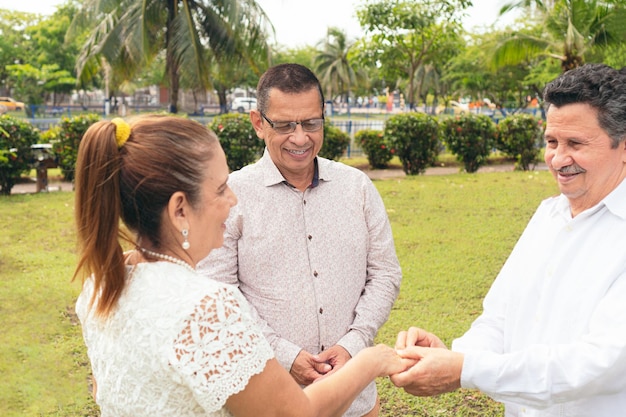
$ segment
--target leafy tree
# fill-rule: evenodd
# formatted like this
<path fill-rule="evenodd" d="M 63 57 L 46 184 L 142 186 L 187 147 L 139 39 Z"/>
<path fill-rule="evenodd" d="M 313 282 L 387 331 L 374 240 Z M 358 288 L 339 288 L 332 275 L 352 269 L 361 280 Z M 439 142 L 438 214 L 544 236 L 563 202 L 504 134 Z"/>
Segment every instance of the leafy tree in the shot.
<path fill-rule="evenodd" d="M 596 62 L 603 62 L 608 65 L 618 69 L 626 66 L 626 42 L 615 45 L 612 45 L 604 50 L 603 56 L 597 59 Z"/>
<path fill-rule="evenodd" d="M 315 59 L 319 51 L 318 49 L 313 46 L 308 45 L 308 46 L 299 47 L 295 48 L 279 49 L 274 50 L 271 59 L 273 65 L 285 63 L 295 63 L 303 65 L 309 68 L 315 68 Z"/>
<path fill-rule="evenodd" d="M 622 43 L 626 35 L 626 6 L 623 1 L 610 2 L 602 0 L 555 0 L 551 1 L 535 0 L 516 0 L 505 5 L 501 10 L 501 14 L 513 9 L 524 9 L 537 23 L 529 30 L 511 31 L 496 49 L 492 60 L 495 66 L 516 64 L 534 56 L 541 56 L 555 59 L 560 62 L 562 72 L 583 65 L 586 57 L 593 53 L 594 49 L 603 48 Z"/>
<path fill-rule="evenodd" d="M 398 0 L 386 1 L 381 0 L 366 4 L 356 12 L 360 23 L 370 38 L 363 41 L 368 46 L 360 48 L 361 53 L 359 60 L 364 64 L 370 66 L 379 66 L 387 80 L 405 79 L 409 81 L 408 96 L 409 108 L 414 109 L 416 88 L 416 73 L 420 67 L 431 62 L 441 50 L 447 48 L 458 33 L 462 31 L 460 24 L 460 13 L 471 3 L 466 0 L 430 0 L 417 2 L 406 0 Z"/>
<path fill-rule="evenodd" d="M 217 93 L 220 106 L 220 113 L 227 113 L 229 110 L 227 99 L 227 93 L 236 87 L 241 87 L 254 89 L 262 72 L 266 70 L 269 62 L 260 55 L 255 61 L 257 63 L 253 66 L 247 65 L 244 58 L 238 55 L 232 56 L 224 56 L 219 59 L 215 60 L 211 68 L 211 75 L 214 89 Z M 250 56 L 257 54 L 257 52 L 251 50 L 246 53 Z"/>
<path fill-rule="evenodd" d="M 90 34 L 83 47 L 77 61 L 78 75 L 85 76 L 88 68 L 101 66 L 102 57 L 120 79 L 130 80 L 162 51 L 165 55 L 166 72 L 170 98 L 170 112 L 177 112 L 180 85 L 207 88 L 211 87 L 209 64 L 212 60 L 237 55 L 244 57 L 248 65 L 255 66 L 253 58 L 267 49 L 265 32 L 266 16 L 254 0 L 215 0 L 202 2 L 177 0 L 158 0 L 147 2 L 143 0 L 84 0 L 82 7 L 73 21 L 70 34 L 74 36 L 87 30 Z M 249 56 L 248 51 L 257 51 L 254 56 Z"/>
<path fill-rule="evenodd" d="M 47 93 L 62 90 L 67 90 L 75 85 L 75 80 L 68 71 L 60 70 L 56 64 L 44 65 L 40 68 L 36 68 L 29 64 L 20 64 L 16 65 L 10 65 L 6 67 L 9 73 L 9 77 L 18 96 L 23 98 L 28 105 L 25 112 L 30 116 L 34 116 L 37 106 L 43 103 Z"/>
<path fill-rule="evenodd" d="M 450 83 L 450 87 L 456 97 L 471 97 L 473 101 L 484 102 L 485 98 L 504 112 L 504 108 L 521 108 L 527 106 L 526 96 L 540 96 L 542 89 L 546 82 L 558 75 L 558 71 L 542 78 L 538 77 L 539 72 L 531 79 L 528 75 L 537 70 L 539 60 L 512 65 L 503 66 L 497 70 L 491 67 L 488 62 L 490 58 L 491 49 L 504 33 L 496 31 L 482 34 L 474 34 L 469 36 L 467 44 L 463 48 L 459 48 L 458 53 L 446 63 L 444 79 Z"/>
<path fill-rule="evenodd" d="M 40 19 L 36 15 L 28 13 L 16 12 L 0 9 L 0 92 L 4 95 L 13 94 L 11 81 L 8 79 L 9 73 L 7 69 L 7 65 L 23 64 L 29 62 L 30 57 L 29 52 L 29 40 L 25 29 L 35 23 Z M 21 100 L 23 97 L 16 97 Z"/>
<path fill-rule="evenodd" d="M 315 59 L 316 70 L 320 79 L 321 84 L 325 87 L 327 98 L 332 99 L 334 92 L 346 94 L 346 100 L 349 114 L 350 103 L 349 99 L 352 88 L 357 83 L 357 71 L 349 58 L 349 54 L 354 42 L 349 41 L 345 32 L 335 26 L 328 29 L 327 37 L 321 44 L 322 49 L 318 53 Z"/>
<path fill-rule="evenodd" d="M 79 49 L 78 40 L 71 42 L 65 42 L 65 36 L 77 9 L 75 2 L 69 0 L 67 3 L 58 7 L 53 15 L 45 18 L 26 28 L 25 32 L 29 40 L 29 55 L 27 63 L 41 69 L 49 65 L 56 65 L 54 80 L 50 80 L 45 88 L 46 93 L 52 96 L 52 100 L 55 105 L 63 99 L 63 95 L 71 92 L 76 87 L 75 72 L 75 62 Z M 46 101 L 51 97 L 45 97 Z"/>

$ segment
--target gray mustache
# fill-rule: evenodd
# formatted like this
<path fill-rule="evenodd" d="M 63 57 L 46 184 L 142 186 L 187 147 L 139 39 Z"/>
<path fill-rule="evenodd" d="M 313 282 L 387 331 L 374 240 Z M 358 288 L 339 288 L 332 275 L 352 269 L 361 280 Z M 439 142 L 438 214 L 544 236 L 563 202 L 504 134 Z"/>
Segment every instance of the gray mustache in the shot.
<path fill-rule="evenodd" d="M 569 165 L 571 166 L 562 167 L 561 169 L 557 170 L 559 173 L 566 174 L 573 174 L 584 173 L 587 171 L 581 167 L 577 165 Z"/>

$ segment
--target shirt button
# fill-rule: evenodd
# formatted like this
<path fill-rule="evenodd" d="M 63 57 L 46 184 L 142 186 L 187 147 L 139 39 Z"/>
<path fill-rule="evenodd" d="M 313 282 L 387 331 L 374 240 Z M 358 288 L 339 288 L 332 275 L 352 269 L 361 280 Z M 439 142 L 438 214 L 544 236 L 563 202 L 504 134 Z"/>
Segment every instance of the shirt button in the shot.
<path fill-rule="evenodd" d="M 307 236 L 310 241 L 312 239 L 312 235 L 309 235 Z"/>
<path fill-rule="evenodd" d="M 320 314 L 323 314 L 323 308 L 320 308 L 319 311 Z"/>
<path fill-rule="evenodd" d="M 313 272 L 314 277 L 317 277 L 318 276 L 318 272 L 316 271 Z"/>

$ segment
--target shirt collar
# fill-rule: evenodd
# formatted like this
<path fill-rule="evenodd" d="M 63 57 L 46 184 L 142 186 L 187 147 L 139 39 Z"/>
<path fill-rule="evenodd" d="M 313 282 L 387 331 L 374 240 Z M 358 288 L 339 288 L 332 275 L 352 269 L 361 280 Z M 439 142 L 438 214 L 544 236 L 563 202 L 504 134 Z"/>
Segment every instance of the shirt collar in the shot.
<path fill-rule="evenodd" d="M 265 186 L 272 186 L 286 181 L 280 172 L 273 162 L 269 153 L 269 152 L 266 146 L 262 157 L 259 161 L 263 174 L 263 182 Z"/>
<path fill-rule="evenodd" d="M 622 181 L 610 194 L 605 197 L 603 201 L 606 206 L 610 212 L 619 217 L 626 220 L 626 180 L 622 180 Z"/>
<path fill-rule="evenodd" d="M 626 219 L 626 193 L 626 180 L 622 180 L 622 182 L 602 200 L 594 206 L 582 212 L 590 215 L 596 212 L 603 207 L 605 207 L 614 215 L 623 219 Z M 559 201 L 554 207 L 555 212 L 565 216 L 571 218 L 571 210 L 568 198 L 562 194 L 557 197 Z"/>
<path fill-rule="evenodd" d="M 260 163 L 264 173 L 264 186 L 272 186 L 281 183 L 287 184 L 291 186 L 281 173 L 274 163 L 266 146 Z M 320 173 L 319 159 L 317 156 L 314 160 L 314 174 L 312 182 L 309 187 L 310 188 L 317 187 L 321 178 Z"/>

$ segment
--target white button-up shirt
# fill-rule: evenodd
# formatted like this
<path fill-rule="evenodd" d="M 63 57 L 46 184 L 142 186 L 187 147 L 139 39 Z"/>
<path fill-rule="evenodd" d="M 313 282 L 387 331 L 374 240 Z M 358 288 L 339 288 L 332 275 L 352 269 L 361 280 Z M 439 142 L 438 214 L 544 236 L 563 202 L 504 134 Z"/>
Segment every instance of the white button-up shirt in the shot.
<path fill-rule="evenodd" d="M 613 417 L 626 415 L 626 180 L 600 203 L 572 218 L 567 198 L 562 195 L 544 201 L 537 210 L 484 300 L 484 311 L 465 335 L 453 342 L 452 349 L 466 353 L 461 381 L 462 387 L 479 389 L 497 400 L 506 403 L 506 416 L 548 416 Z"/>
<path fill-rule="evenodd" d="M 214 251 L 196 266 L 198 271 L 210 278 L 237 285 L 248 301 L 254 306 L 260 317 L 259 322 L 281 365 L 289 370 L 301 349 L 315 354 L 338 343 L 353 356 L 365 347 L 371 345 L 377 332 L 387 319 L 399 291 L 401 271 L 395 250 L 391 228 L 383 201 L 370 179 L 359 169 L 317 157 L 319 180 L 303 192 L 287 184 L 266 150 L 263 157 L 257 162 L 231 174 L 228 183 L 238 197 L 238 204 L 232 209 L 226 224 L 225 241 L 223 247 Z M 370 411 L 377 396 L 373 382 L 353 404 L 347 415 L 360 416 Z"/>

